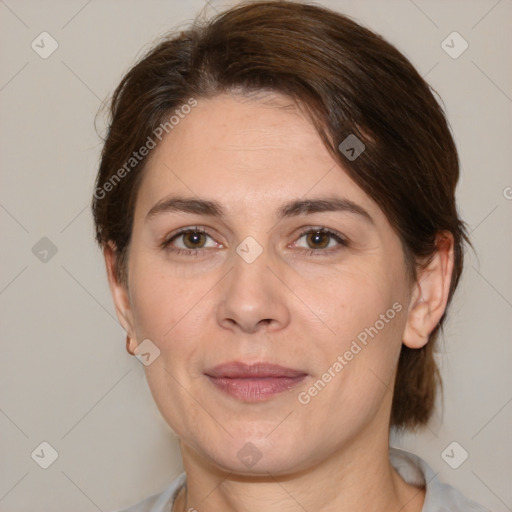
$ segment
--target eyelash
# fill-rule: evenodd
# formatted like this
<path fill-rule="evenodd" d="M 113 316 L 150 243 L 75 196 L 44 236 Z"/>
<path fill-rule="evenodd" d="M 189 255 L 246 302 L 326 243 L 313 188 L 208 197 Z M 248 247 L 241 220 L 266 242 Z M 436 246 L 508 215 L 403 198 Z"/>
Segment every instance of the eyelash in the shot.
<path fill-rule="evenodd" d="M 201 233 L 213 239 L 204 228 L 196 227 L 186 227 L 181 229 L 165 240 L 160 244 L 161 248 L 165 250 L 178 255 L 195 256 L 199 256 L 203 250 L 208 250 L 208 248 L 188 249 L 175 248 L 171 246 L 172 242 L 184 234 L 191 233 Z M 313 233 L 320 233 L 328 236 L 338 242 L 340 246 L 348 247 L 349 243 L 341 234 L 335 231 L 321 227 L 310 227 L 301 232 L 297 239 L 299 240 L 304 236 Z M 310 249 L 300 248 L 306 255 L 310 256 L 327 255 L 339 250 L 339 246 L 335 248 L 325 249 Z"/>

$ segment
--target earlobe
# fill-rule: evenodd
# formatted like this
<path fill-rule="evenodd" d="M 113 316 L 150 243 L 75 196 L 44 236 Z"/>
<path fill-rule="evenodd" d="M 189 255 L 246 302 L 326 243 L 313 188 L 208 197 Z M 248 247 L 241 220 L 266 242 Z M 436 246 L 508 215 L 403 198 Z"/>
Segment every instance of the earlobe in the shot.
<path fill-rule="evenodd" d="M 433 329 L 428 328 L 430 324 L 429 319 L 429 308 L 428 304 L 423 302 L 424 303 L 418 303 L 410 310 L 405 331 L 403 337 L 403 343 L 410 348 L 418 349 L 424 346 L 428 341 L 430 333 Z"/>
<path fill-rule="evenodd" d="M 404 344 L 410 348 L 417 349 L 423 347 L 428 341 L 431 333 L 439 323 L 445 311 L 448 300 L 454 260 L 453 247 L 453 235 L 448 232 L 441 232 L 436 239 L 436 252 L 428 265 L 418 273 L 418 278 L 415 284 L 415 289 L 411 299 L 407 321 L 402 340 Z"/>
<path fill-rule="evenodd" d="M 132 311 L 127 286 L 118 280 L 115 269 L 116 259 L 117 255 L 115 245 L 110 240 L 105 246 L 103 252 L 105 261 L 108 280 L 110 289 L 114 303 L 118 320 L 130 338 L 135 338 L 135 334 Z"/>
<path fill-rule="evenodd" d="M 135 351 L 134 353 L 135 348 L 132 348 L 132 339 L 128 334 L 126 337 L 126 351 L 131 355 L 135 355 Z M 136 347 L 137 344 L 134 341 L 133 345 Z"/>

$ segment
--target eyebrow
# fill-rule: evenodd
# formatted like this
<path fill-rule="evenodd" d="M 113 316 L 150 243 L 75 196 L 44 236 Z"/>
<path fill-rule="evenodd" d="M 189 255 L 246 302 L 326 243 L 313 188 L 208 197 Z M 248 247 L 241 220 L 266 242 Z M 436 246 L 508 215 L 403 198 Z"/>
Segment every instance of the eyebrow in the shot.
<path fill-rule="evenodd" d="M 324 198 L 301 200 L 295 200 L 284 204 L 277 212 L 277 219 L 281 219 L 322 212 L 340 212 L 353 214 L 358 216 L 370 224 L 376 224 L 370 214 L 361 206 L 348 199 L 342 198 Z M 167 197 L 155 204 L 149 211 L 146 216 L 146 222 L 159 215 L 172 212 L 185 213 L 209 216 L 220 218 L 224 217 L 224 212 L 221 204 L 216 201 L 182 197 Z"/>

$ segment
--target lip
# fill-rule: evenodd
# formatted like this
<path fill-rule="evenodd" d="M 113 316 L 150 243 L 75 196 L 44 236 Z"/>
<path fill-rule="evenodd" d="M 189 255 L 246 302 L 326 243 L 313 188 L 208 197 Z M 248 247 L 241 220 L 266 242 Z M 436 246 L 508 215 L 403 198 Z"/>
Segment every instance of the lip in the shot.
<path fill-rule="evenodd" d="M 219 365 L 204 372 L 217 389 L 242 401 L 251 402 L 258 402 L 266 400 L 277 394 L 291 389 L 300 383 L 307 376 L 306 372 L 278 365 L 262 362 L 250 364 L 236 361 Z"/>
<path fill-rule="evenodd" d="M 216 365 L 215 367 L 204 372 L 208 376 L 216 378 L 220 377 L 241 379 L 246 378 L 262 378 L 271 377 L 276 378 L 283 377 L 294 378 L 301 375 L 305 376 L 306 372 L 270 363 L 260 362 L 249 364 L 237 361 Z"/>

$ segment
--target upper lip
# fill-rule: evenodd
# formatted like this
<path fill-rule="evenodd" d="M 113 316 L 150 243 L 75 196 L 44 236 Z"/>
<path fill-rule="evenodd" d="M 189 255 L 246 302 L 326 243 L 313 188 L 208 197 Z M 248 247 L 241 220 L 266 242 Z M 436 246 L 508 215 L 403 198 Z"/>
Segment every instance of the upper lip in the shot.
<path fill-rule="evenodd" d="M 237 361 L 218 365 L 204 372 L 210 377 L 219 378 L 233 378 L 278 377 L 286 377 L 291 378 L 308 375 L 303 371 L 293 369 L 270 363 L 260 362 L 249 364 Z"/>

